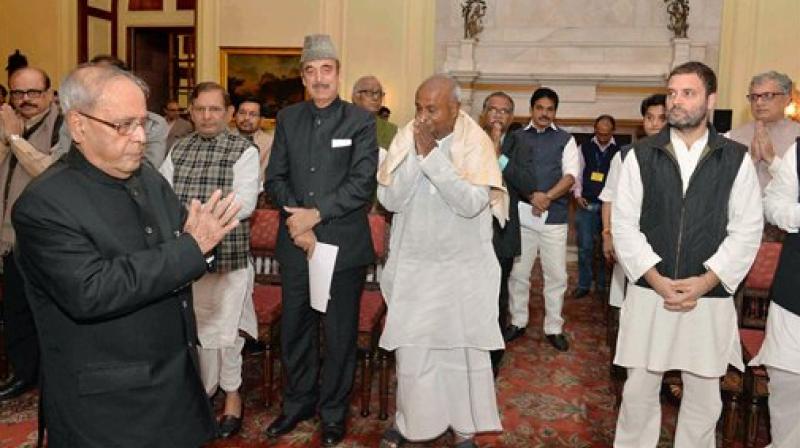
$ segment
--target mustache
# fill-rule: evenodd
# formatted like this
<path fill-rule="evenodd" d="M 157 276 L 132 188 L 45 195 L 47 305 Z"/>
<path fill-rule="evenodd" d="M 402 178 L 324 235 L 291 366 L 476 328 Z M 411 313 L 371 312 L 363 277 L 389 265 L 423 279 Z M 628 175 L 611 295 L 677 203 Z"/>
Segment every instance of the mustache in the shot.
<path fill-rule="evenodd" d="M 36 107 L 36 105 L 30 102 L 26 101 L 24 102 L 19 104 L 18 107 L 18 108 L 27 107 L 25 106 L 32 107 Z"/>
<path fill-rule="evenodd" d="M 330 87 L 330 84 L 326 83 L 317 82 L 312 84 L 312 89 L 318 89 L 323 88 L 321 89 L 326 89 Z"/>

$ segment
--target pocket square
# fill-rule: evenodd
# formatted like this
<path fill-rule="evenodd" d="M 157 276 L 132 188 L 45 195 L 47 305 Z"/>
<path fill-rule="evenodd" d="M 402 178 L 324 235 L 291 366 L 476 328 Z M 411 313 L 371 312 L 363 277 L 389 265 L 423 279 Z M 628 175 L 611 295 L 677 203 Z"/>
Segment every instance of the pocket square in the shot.
<path fill-rule="evenodd" d="M 352 140 L 350 139 L 332 139 L 331 146 L 332 144 L 332 148 L 337 148 L 351 146 L 352 144 Z"/>

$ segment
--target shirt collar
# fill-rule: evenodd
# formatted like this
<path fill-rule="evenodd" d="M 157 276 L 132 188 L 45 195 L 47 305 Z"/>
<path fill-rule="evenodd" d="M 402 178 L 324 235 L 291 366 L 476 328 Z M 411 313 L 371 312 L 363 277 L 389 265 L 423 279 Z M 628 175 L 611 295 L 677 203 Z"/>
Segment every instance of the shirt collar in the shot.
<path fill-rule="evenodd" d="M 597 136 L 593 136 L 591 140 L 600 150 L 602 152 L 603 152 L 611 146 L 616 144 L 614 137 L 612 136 L 609 142 L 605 145 L 601 145 L 598 141 L 596 137 Z"/>
<path fill-rule="evenodd" d="M 527 130 L 534 129 L 537 133 L 541 133 L 545 132 L 547 128 L 543 130 L 539 130 L 536 126 L 534 126 L 532 119 L 529 123 L 523 130 Z M 557 130 L 557 128 L 553 121 L 551 124 L 547 127 L 553 130 Z"/>
<path fill-rule="evenodd" d="M 313 115 L 318 117 L 325 118 L 336 112 L 341 106 L 343 102 L 338 95 L 332 103 L 327 106 L 323 108 L 319 108 L 314 104 L 313 100 L 308 100 L 308 104 Z"/>
<path fill-rule="evenodd" d="M 669 134 L 671 143 L 673 147 L 676 151 L 680 148 L 692 152 L 696 151 L 694 150 L 701 151 L 708 144 L 709 136 L 709 131 L 707 127 L 705 131 L 701 137 L 693 143 L 691 147 L 687 147 L 686 143 L 684 142 L 678 134 L 676 129 L 670 127 Z"/>

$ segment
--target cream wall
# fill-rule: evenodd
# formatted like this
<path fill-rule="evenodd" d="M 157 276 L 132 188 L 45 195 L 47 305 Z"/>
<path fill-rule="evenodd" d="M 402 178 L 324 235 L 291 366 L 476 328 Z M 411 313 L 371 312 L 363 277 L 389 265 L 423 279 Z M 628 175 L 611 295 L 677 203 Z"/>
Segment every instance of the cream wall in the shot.
<path fill-rule="evenodd" d="M 219 47 L 226 46 L 259 47 L 301 47 L 305 35 L 313 33 L 326 33 L 331 35 L 339 52 L 342 65 L 340 95 L 349 100 L 353 82 L 362 75 L 374 74 L 381 80 L 387 93 L 385 104 L 392 109 L 392 121 L 401 124 L 411 119 L 414 112 L 413 94 L 418 84 L 433 72 L 435 2 L 427 0 L 296 0 L 289 1 L 268 0 L 198 0 L 198 80 L 220 80 Z"/>
<path fill-rule="evenodd" d="M 750 120 L 749 105 L 744 97 L 747 93 L 750 80 L 753 75 L 768 70 L 776 70 L 786 73 L 797 83 L 800 79 L 800 52 L 797 47 L 798 43 L 797 34 L 800 27 L 800 0 L 726 0 L 724 4 L 721 38 L 719 93 L 718 107 L 734 109 L 733 122 L 734 126 Z"/>
<path fill-rule="evenodd" d="M 56 2 L 49 0 L 1 0 L 0 5 L 0 68 L 5 68 L 7 57 L 18 48 L 27 56 L 30 65 L 42 68 L 50 75 L 53 84 L 56 89 L 61 80 L 75 65 L 77 58 L 77 0 L 60 0 Z M 7 87 L 6 73 L 3 71 L 0 82 Z"/>

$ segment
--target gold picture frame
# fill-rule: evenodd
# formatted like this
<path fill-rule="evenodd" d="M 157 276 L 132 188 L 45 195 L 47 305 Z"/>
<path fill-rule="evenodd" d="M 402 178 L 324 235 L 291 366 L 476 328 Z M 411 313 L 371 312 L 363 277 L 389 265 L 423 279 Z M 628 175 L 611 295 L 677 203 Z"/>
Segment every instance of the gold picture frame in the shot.
<path fill-rule="evenodd" d="M 255 96 L 266 110 L 263 122 L 268 128 L 274 126 L 274 120 L 278 111 L 284 107 L 305 100 L 306 94 L 300 74 L 300 62 L 301 48 L 281 47 L 220 47 L 220 82 L 228 91 L 234 104 L 238 104 L 244 97 Z"/>

